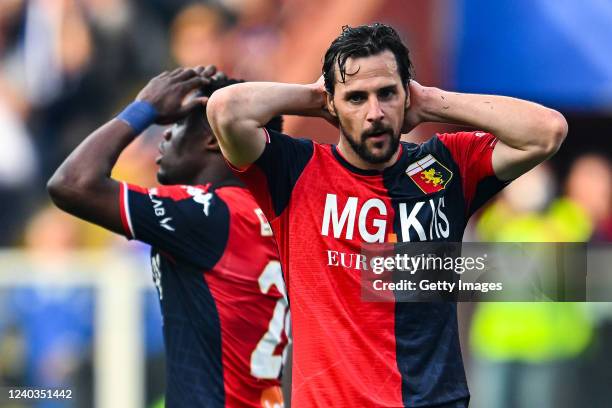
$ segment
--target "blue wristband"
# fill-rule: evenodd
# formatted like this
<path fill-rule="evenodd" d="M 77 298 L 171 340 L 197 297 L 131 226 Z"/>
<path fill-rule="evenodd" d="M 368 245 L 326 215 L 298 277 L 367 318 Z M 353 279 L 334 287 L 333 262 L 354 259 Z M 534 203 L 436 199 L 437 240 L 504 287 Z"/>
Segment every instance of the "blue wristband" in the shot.
<path fill-rule="evenodd" d="M 147 102 L 143 101 L 134 101 L 123 110 L 116 118 L 123 121 L 133 128 L 138 135 L 156 121 L 158 113 L 154 106 Z"/>

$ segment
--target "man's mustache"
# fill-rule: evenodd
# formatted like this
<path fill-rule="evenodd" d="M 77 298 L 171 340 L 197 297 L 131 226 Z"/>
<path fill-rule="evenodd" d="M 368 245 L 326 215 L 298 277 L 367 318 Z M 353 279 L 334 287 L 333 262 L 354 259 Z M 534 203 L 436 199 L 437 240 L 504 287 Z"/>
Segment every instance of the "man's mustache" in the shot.
<path fill-rule="evenodd" d="M 388 135 L 393 136 L 393 131 L 390 127 L 380 124 L 376 124 L 369 129 L 365 130 L 362 134 L 362 141 L 364 141 L 369 137 L 376 135 L 379 135 L 385 133 L 390 134 Z"/>

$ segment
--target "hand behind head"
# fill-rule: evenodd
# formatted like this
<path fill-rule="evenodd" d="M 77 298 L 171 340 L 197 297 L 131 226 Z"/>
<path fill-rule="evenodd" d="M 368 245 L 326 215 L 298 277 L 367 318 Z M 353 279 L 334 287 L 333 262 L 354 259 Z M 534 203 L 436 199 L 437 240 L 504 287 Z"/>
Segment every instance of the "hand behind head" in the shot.
<path fill-rule="evenodd" d="M 186 97 L 195 90 L 210 84 L 213 77 L 217 72 L 215 66 L 211 65 L 206 67 L 200 66 L 193 68 L 178 68 L 171 72 L 166 71 L 155 77 L 139 92 L 136 99 L 148 102 L 157 110 L 158 114 L 156 121 L 157 124 L 168 124 L 173 123 L 185 117 L 197 106 L 207 102 L 208 97 L 201 96 L 185 101 Z"/>

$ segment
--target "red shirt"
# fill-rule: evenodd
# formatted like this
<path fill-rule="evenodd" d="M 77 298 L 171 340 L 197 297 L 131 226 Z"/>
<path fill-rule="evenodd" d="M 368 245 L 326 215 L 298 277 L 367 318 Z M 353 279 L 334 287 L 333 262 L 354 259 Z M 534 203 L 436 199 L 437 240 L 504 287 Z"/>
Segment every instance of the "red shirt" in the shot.
<path fill-rule="evenodd" d="M 145 242 L 152 246 L 153 279 L 158 289 L 163 317 L 167 364 L 166 407 L 261 407 L 281 406 L 280 377 L 287 341 L 285 322 L 288 318 L 287 300 L 278 254 L 269 224 L 247 189 L 237 185 L 171 186 L 147 189 L 123 183 L 121 187 L 121 215 L 127 237 Z"/>
<path fill-rule="evenodd" d="M 361 273 L 367 265 L 360 256 L 364 243 L 431 241 L 460 241 L 469 216 L 488 199 L 505 185 L 494 176 L 490 157 L 496 140 L 492 135 L 481 132 L 437 135 L 422 145 L 402 142 L 397 162 L 383 171 L 357 169 L 347 162 L 333 145 L 325 145 L 270 132 L 265 150 L 255 163 L 239 174 L 248 185 L 271 223 L 279 246 L 292 313 L 293 353 L 292 404 L 301 407 L 426 407 L 469 398 L 457 333 L 456 302 L 429 303 L 367 302 L 361 298 Z"/>

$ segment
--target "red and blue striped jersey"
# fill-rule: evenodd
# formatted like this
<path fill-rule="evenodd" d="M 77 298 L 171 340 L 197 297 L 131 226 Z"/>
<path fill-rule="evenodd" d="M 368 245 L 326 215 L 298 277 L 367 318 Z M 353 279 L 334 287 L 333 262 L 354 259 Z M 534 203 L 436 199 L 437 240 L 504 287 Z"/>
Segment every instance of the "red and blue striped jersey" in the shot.
<path fill-rule="evenodd" d="M 383 171 L 358 169 L 347 162 L 334 145 L 324 145 L 270 131 L 264 152 L 252 165 L 238 173 L 249 186 L 273 227 L 279 248 L 292 311 L 293 356 L 292 403 L 299 407 L 426 407 L 468 400 L 469 396 L 459 344 L 455 302 L 424 303 L 370 302 L 362 301 L 360 280 L 362 268 L 358 255 L 366 243 L 437 241 L 460 242 L 469 216 L 506 184 L 495 178 L 490 159 L 497 138 L 485 132 L 465 132 L 453 134 L 438 134 L 424 144 L 402 143 L 397 161 Z"/>
<path fill-rule="evenodd" d="M 121 215 L 126 236 L 152 245 L 153 279 L 159 294 L 163 318 L 163 329 L 166 352 L 166 407 L 283 407 L 279 381 L 287 342 L 286 325 L 289 317 L 284 283 L 277 251 L 270 226 L 249 191 L 243 186 L 232 185 L 168 186 L 146 189 L 122 182 L 120 196 Z"/>

